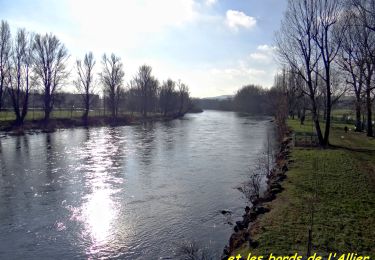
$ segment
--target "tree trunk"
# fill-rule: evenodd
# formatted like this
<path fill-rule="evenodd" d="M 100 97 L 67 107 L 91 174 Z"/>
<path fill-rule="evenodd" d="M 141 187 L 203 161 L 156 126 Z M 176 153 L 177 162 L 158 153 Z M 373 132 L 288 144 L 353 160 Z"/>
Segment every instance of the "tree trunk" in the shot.
<path fill-rule="evenodd" d="M 51 105 L 51 100 L 50 87 L 46 87 L 44 97 L 44 110 L 45 114 L 44 119 L 45 123 L 48 123 L 50 119 Z"/>
<path fill-rule="evenodd" d="M 25 92 L 25 96 L 24 98 L 22 110 L 21 117 L 21 123 L 23 124 L 24 121 L 28 112 L 29 106 L 29 94 L 28 79 L 27 80 L 27 87 Z"/>
<path fill-rule="evenodd" d="M 355 107 L 356 111 L 356 127 L 355 131 L 357 132 L 361 132 L 362 131 L 361 116 L 361 107 L 360 96 L 356 95 L 356 103 Z"/>
<path fill-rule="evenodd" d="M 0 87 L 0 112 L 2 108 L 2 102 L 3 90 L 1 86 Z"/>
<path fill-rule="evenodd" d="M 366 96 L 367 114 L 367 136 L 372 137 L 373 135 L 372 117 L 372 109 L 371 94 L 371 90 L 369 86 L 368 86 L 366 90 Z"/>
<path fill-rule="evenodd" d="M 329 143 L 330 128 L 331 122 L 331 111 L 332 107 L 331 94 L 331 80 L 330 67 L 330 63 L 326 63 L 325 67 L 326 81 L 325 79 L 326 87 L 326 97 L 324 110 L 325 118 L 325 129 L 323 143 L 323 147 L 325 147 L 330 144 Z"/>
<path fill-rule="evenodd" d="M 48 123 L 50 119 L 50 111 L 47 107 L 47 110 L 46 108 L 44 112 L 45 112 L 44 120 L 46 122 L 44 123 Z"/>
<path fill-rule="evenodd" d="M 85 111 L 83 115 L 83 120 L 86 125 L 88 121 L 89 110 L 90 108 L 90 101 L 89 97 L 90 98 L 89 94 L 86 93 L 85 104 Z"/>
<path fill-rule="evenodd" d="M 109 98 L 109 102 L 110 102 L 109 106 L 111 114 L 111 117 L 114 118 L 116 117 L 116 106 L 115 101 L 116 103 L 115 97 L 116 99 L 115 95 L 114 90 L 111 90 L 111 92 Z"/>
<path fill-rule="evenodd" d="M 319 119 L 319 117 L 317 113 L 317 110 L 315 101 L 312 99 L 313 104 L 312 105 L 312 114 L 315 127 L 318 139 L 320 145 L 324 146 L 324 141 L 320 126 Z"/>
<path fill-rule="evenodd" d="M 15 125 L 19 126 L 22 125 L 22 121 L 23 121 L 21 117 L 19 107 L 14 107 L 15 114 L 16 116 Z"/>
<path fill-rule="evenodd" d="M 111 105 L 111 110 L 112 118 L 115 118 L 116 116 L 116 109 L 114 104 Z"/>
<path fill-rule="evenodd" d="M 1 68 L 0 88 L 0 111 L 1 111 L 3 104 L 3 99 L 4 83 L 5 79 L 4 74 L 4 72 Z"/>
<path fill-rule="evenodd" d="M 323 145 L 325 148 L 328 144 L 329 146 L 329 136 L 330 132 L 331 116 L 331 96 L 329 95 L 327 95 L 326 113 L 325 130 L 323 144 Z"/>

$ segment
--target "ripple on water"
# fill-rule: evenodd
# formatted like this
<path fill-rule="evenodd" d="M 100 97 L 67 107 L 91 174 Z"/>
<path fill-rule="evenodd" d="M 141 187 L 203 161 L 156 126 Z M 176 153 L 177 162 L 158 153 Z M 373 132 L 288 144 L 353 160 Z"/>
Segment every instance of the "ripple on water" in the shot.
<path fill-rule="evenodd" d="M 247 170 L 263 147 L 268 121 L 241 116 L 231 112 L 225 113 L 211 111 L 187 116 L 182 120 L 146 124 L 137 126 L 70 129 L 49 134 L 28 135 L 23 137 L 7 137 L 0 140 L 0 252 L 5 259 L 22 258 L 96 259 L 101 258 L 140 259 L 172 259 L 181 242 L 196 240 L 200 245 L 208 246 L 215 252 L 221 252 L 229 237 L 232 227 L 229 223 L 241 216 L 245 201 L 235 188 L 248 174 Z M 230 209 L 233 213 L 229 218 L 219 213 L 223 209 Z"/>

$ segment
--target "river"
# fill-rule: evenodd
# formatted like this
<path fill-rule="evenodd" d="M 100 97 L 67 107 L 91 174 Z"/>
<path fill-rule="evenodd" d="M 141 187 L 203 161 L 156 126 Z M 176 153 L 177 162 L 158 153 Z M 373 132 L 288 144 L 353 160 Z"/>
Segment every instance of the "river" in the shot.
<path fill-rule="evenodd" d="M 176 259 L 175 255 L 183 242 L 192 241 L 216 255 L 220 255 L 234 227 L 227 222 L 235 223 L 243 213 L 246 200 L 236 188 L 248 177 L 250 167 L 264 148 L 267 130 L 271 124 L 267 118 L 256 118 L 231 112 L 206 111 L 200 114 L 188 114 L 184 118 L 166 122 L 159 122 L 133 126 L 65 129 L 48 134 L 30 134 L 18 137 L 7 136 L 0 139 L 0 259 Z M 232 210 L 232 216 L 225 216 L 219 212 L 224 209 Z"/>

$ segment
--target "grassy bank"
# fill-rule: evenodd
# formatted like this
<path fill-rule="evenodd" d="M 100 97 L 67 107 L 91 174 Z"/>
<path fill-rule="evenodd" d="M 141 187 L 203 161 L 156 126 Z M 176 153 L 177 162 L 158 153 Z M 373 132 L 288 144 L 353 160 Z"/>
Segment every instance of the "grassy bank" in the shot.
<path fill-rule="evenodd" d="M 22 126 L 14 126 L 14 115 L 12 114 L 8 115 L 7 112 L 0 112 L 0 130 L 11 134 L 18 135 L 24 134 L 25 131 L 33 130 L 52 131 L 61 128 L 68 128 L 88 126 L 88 127 L 103 126 L 112 125 L 110 126 L 137 124 L 144 122 L 161 121 L 167 121 L 175 118 L 178 116 L 164 116 L 159 113 L 149 113 L 147 117 L 143 117 L 140 113 L 121 113 L 114 119 L 107 113 L 105 114 L 98 111 L 91 111 L 88 118 L 87 123 L 82 120 L 83 111 L 72 111 L 62 110 L 60 111 L 54 111 L 51 116 L 51 117 L 47 126 L 43 120 L 44 114 L 42 111 L 35 111 L 35 113 L 29 113 Z"/>
<path fill-rule="evenodd" d="M 264 255 L 272 254 L 286 255 L 298 252 L 302 255 L 306 255 L 308 242 L 308 233 L 311 223 L 311 216 L 313 211 L 312 240 L 312 251 L 326 256 L 330 252 L 367 254 L 375 258 L 375 139 L 366 137 L 364 133 L 356 133 L 352 131 L 345 133 L 343 129 L 345 125 L 339 124 L 334 124 L 332 130 L 331 143 L 333 147 L 328 149 L 293 147 L 290 158 L 293 162 L 290 165 L 286 180 L 282 184 L 284 190 L 275 200 L 265 205 L 271 209 L 269 213 L 260 216 L 251 228 L 250 237 L 260 243 L 256 248 L 245 247 L 238 251 L 243 255 L 250 253 Z M 298 120 L 291 120 L 287 122 L 295 132 L 306 133 L 311 133 L 313 129 L 310 122 L 300 127 Z"/>
<path fill-rule="evenodd" d="M 81 118 L 84 112 L 81 110 L 58 109 L 54 109 L 51 114 L 51 119 L 77 119 Z M 30 110 L 27 114 L 25 121 L 39 120 L 44 118 L 44 112 L 41 110 Z M 1 123 L 14 121 L 16 119 L 13 110 L 7 111 L 0 111 L 0 121 Z M 110 111 L 106 111 L 102 110 L 90 110 L 89 117 L 93 118 L 110 116 L 111 115 Z M 120 117 L 125 116 L 130 116 L 141 117 L 140 113 L 120 112 L 119 115 Z"/>

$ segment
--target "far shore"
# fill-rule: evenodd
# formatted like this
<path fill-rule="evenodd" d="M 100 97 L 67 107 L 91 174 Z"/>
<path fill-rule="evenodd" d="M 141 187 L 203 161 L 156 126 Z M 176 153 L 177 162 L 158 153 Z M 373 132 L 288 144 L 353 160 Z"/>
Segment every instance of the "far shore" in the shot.
<path fill-rule="evenodd" d="M 28 133 L 34 133 L 45 132 L 43 133 L 53 132 L 59 129 L 64 129 L 80 127 L 90 127 L 113 126 L 119 126 L 134 125 L 141 124 L 146 122 L 169 121 L 174 119 L 181 118 L 185 115 L 169 115 L 165 116 L 160 114 L 153 114 L 146 117 L 138 115 L 120 115 L 114 118 L 107 116 L 90 116 L 86 123 L 81 117 L 61 118 L 51 118 L 47 123 L 42 119 L 31 120 L 27 120 L 20 126 L 15 125 L 13 121 L 0 121 L 0 132 L 3 132 L 5 134 L 14 136 L 21 135 Z"/>

